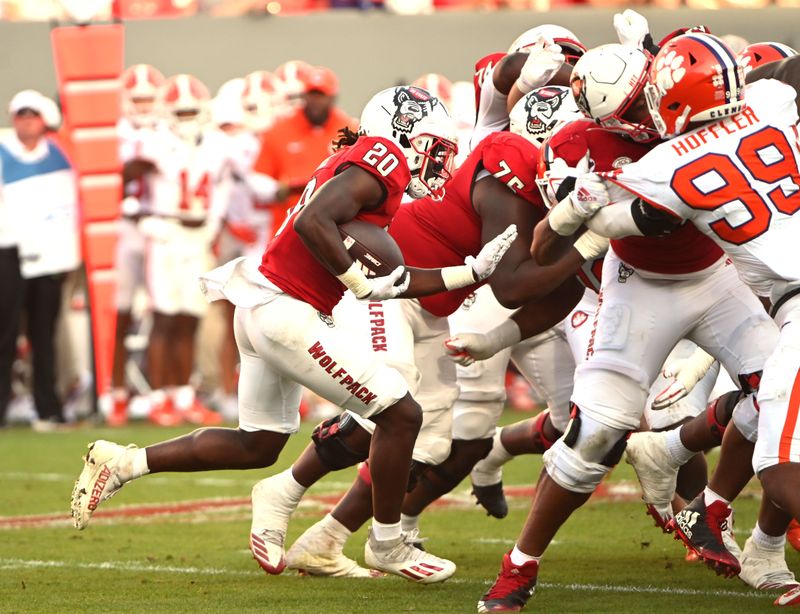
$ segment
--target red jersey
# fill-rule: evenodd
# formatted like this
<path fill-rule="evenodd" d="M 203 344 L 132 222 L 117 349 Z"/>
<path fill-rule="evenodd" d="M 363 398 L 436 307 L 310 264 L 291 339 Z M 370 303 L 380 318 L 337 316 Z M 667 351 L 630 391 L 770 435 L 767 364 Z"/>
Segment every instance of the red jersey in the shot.
<path fill-rule="evenodd" d="M 388 231 L 402 251 L 407 265 L 422 268 L 433 268 L 462 265 L 466 256 L 478 253 L 482 246 L 482 222 L 472 203 L 472 190 L 478 175 L 484 170 L 506 184 L 513 192 L 539 207 L 544 208 L 535 182 L 535 172 L 538 162 L 538 149 L 523 137 L 505 132 L 492 134 L 482 141 L 457 170 L 447 187 L 445 197 L 439 202 L 426 198 L 401 206 Z M 421 305 L 434 316 L 445 317 L 454 312 L 468 295 L 483 282 L 469 286 L 420 298 Z"/>
<path fill-rule="evenodd" d="M 402 196 L 411 178 L 405 156 L 392 141 L 379 137 L 361 136 L 356 143 L 335 153 L 325 160 L 315 171 L 297 203 L 266 249 L 259 270 L 272 282 L 288 294 L 311 305 L 323 314 L 330 314 L 343 295 L 346 288 L 309 250 L 295 230 L 292 222 L 295 216 L 313 196 L 320 186 L 350 166 L 357 166 L 369 172 L 381 182 L 385 189 L 385 197 L 379 208 L 360 212 L 355 218 L 384 228 L 388 225 L 399 208 Z"/>
<path fill-rule="evenodd" d="M 485 77 L 494 70 L 493 69 L 507 54 L 503 52 L 496 52 L 487 55 L 478 60 L 475 65 L 475 71 L 473 77 L 473 82 L 475 94 L 475 99 L 476 109 L 480 108 L 481 91 Z"/>
<path fill-rule="evenodd" d="M 717 261 L 723 254 L 722 250 L 691 223 L 685 223 L 663 237 L 630 237 L 611 241 L 611 246 L 621 259 L 635 268 L 666 275 L 691 273 L 703 270 Z M 590 120 L 578 120 L 565 125 L 551 137 L 545 146 L 551 148 L 555 157 L 561 157 L 569 166 L 575 166 L 589 149 L 594 164 L 593 171 L 610 171 L 638 160 L 653 148 L 651 144 L 636 143 L 617 134 L 600 128 Z"/>

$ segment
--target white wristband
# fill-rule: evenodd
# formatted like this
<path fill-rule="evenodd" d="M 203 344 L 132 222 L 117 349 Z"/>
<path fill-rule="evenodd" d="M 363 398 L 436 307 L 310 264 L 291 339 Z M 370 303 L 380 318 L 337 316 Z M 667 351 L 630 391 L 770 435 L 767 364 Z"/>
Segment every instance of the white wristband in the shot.
<path fill-rule="evenodd" d="M 532 85 L 520 75 L 515 82 L 516 87 L 521 91 L 523 95 L 526 95 L 535 89 L 536 89 L 536 85 Z"/>
<path fill-rule="evenodd" d="M 588 229 L 574 242 L 573 246 L 585 261 L 596 258 L 607 251 L 609 243 L 608 239 Z"/>
<path fill-rule="evenodd" d="M 558 234 L 562 236 L 570 236 L 579 228 L 585 219 L 577 213 L 572 205 L 569 194 L 550 210 L 548 217 L 548 222 L 551 228 Z"/>
<path fill-rule="evenodd" d="M 463 265 L 447 267 L 441 269 L 441 275 L 446 289 L 451 290 L 464 287 L 476 283 L 475 274 L 470 265 L 465 264 Z"/>
<path fill-rule="evenodd" d="M 336 276 L 339 281 L 352 291 L 355 296 L 360 299 L 368 296 L 372 291 L 372 287 L 369 281 L 364 274 L 358 263 L 354 261 L 344 273 Z"/>

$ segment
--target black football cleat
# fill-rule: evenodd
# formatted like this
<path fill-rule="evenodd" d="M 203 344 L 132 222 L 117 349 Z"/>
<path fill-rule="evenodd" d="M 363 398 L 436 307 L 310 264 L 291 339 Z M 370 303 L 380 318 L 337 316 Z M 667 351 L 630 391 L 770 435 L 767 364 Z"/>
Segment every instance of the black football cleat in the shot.
<path fill-rule="evenodd" d="M 488 515 L 500 519 L 505 518 L 508 513 L 508 505 L 504 494 L 502 481 L 488 486 L 477 486 L 473 485 L 472 493 L 477 499 L 477 504 L 482 506 L 486 511 Z"/>
<path fill-rule="evenodd" d="M 736 557 L 727 549 L 723 541 L 722 532 L 727 530 L 728 523 L 732 521 L 732 509 L 722 501 L 716 501 L 709 506 L 705 505 L 704 495 L 702 493 L 685 508 L 677 514 L 667 525 L 668 529 L 674 530 L 676 539 L 682 540 L 690 550 L 695 552 L 706 565 L 720 575 L 730 578 L 738 575 L 742 569 Z"/>

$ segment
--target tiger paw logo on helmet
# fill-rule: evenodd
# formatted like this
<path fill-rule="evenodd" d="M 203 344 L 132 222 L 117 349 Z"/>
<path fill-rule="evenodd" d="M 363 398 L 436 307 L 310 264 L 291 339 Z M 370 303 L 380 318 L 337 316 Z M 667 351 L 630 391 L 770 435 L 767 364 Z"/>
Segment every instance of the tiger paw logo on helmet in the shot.
<path fill-rule="evenodd" d="M 396 87 L 393 101 L 396 106 L 391 122 L 393 129 L 401 133 L 410 133 L 414 128 L 415 124 L 431 113 L 436 106 L 440 103 L 439 99 L 431 95 L 427 91 L 410 85 L 410 87 Z"/>
<path fill-rule="evenodd" d="M 663 93 L 674 87 L 674 85 L 682 80 L 686 73 L 686 69 L 683 67 L 684 57 L 673 50 L 662 56 L 657 58 L 654 68 L 655 74 L 655 81 L 661 92 Z"/>

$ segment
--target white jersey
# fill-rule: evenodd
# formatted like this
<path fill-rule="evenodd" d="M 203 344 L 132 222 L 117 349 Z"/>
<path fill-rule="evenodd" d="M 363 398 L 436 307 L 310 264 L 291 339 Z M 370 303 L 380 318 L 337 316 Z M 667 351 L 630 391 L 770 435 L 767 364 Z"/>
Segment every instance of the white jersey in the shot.
<path fill-rule="evenodd" d="M 165 131 L 154 160 L 159 171 L 152 178 L 152 212 L 159 217 L 197 222 L 207 221 L 217 224 L 224 215 L 229 201 L 229 193 L 232 179 L 231 172 L 235 165 L 234 149 L 231 145 L 232 141 L 224 134 L 215 130 L 206 130 L 197 145 L 184 141 L 170 131 Z"/>
<path fill-rule="evenodd" d="M 796 90 L 784 83 L 771 79 L 757 81 L 748 86 L 746 96 L 747 106 L 741 113 L 703 126 L 659 145 L 637 162 L 625 166 L 608 179 L 655 206 L 666 209 L 681 218 L 691 220 L 699 230 L 717 242 L 733 260 L 742 279 L 756 294 L 777 300 L 793 287 L 800 286 L 800 259 L 792 256 L 800 239 L 800 215 L 794 215 L 800 208 L 800 144 L 798 140 Z M 617 200 L 620 191 L 611 189 L 612 200 Z"/>

